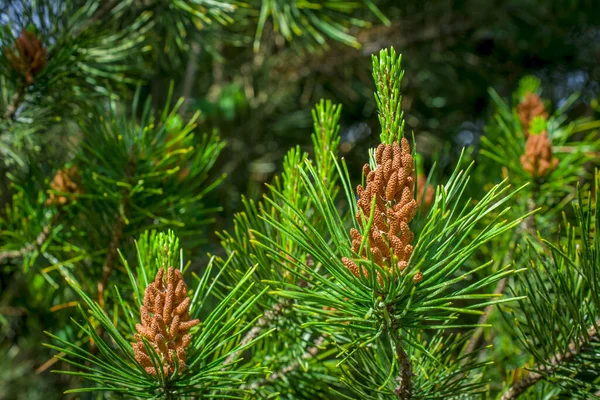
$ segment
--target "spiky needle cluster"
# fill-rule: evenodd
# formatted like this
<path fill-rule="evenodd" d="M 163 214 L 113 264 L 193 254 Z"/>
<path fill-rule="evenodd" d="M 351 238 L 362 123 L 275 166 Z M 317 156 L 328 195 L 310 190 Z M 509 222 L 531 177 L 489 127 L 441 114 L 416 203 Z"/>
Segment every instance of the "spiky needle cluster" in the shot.
<path fill-rule="evenodd" d="M 405 270 L 413 250 L 412 242 L 414 235 L 408 225 L 417 212 L 417 204 L 414 191 L 415 181 L 414 161 L 410 151 L 410 147 L 406 138 L 402 138 L 400 146 L 396 141 L 392 144 L 380 144 L 375 153 L 376 168 L 372 171 L 367 163 L 363 168 L 363 172 L 366 177 L 366 187 L 358 186 L 357 191 L 359 197 L 358 204 L 360 210 L 356 213 L 356 218 L 362 228 L 366 227 L 363 216 L 370 217 L 374 197 L 375 203 L 373 222 L 368 232 L 368 242 L 373 260 L 381 267 L 392 274 L 396 269 L 401 272 Z M 352 249 L 355 254 L 359 253 L 363 237 L 356 229 L 351 228 Z M 355 262 L 349 258 L 345 257 L 341 260 L 347 268 L 356 276 L 360 276 L 359 268 Z M 365 247 L 360 257 L 367 258 L 367 251 Z M 415 275 L 417 280 L 422 279 L 422 275 Z M 367 275 L 364 269 L 363 274 Z"/>
<path fill-rule="evenodd" d="M 528 172 L 532 177 L 537 178 L 546 176 L 556 168 L 558 164 L 558 159 L 553 157 L 552 146 L 546 131 L 544 131 L 538 134 L 530 134 L 527 139 L 525 149 L 525 154 L 521 156 L 520 160 L 524 170 Z"/>
<path fill-rule="evenodd" d="M 6 48 L 5 54 L 13 69 L 24 77 L 28 86 L 34 83 L 34 76 L 41 72 L 46 67 L 46 50 L 41 42 L 33 32 L 29 32 L 23 29 L 20 36 L 15 41 L 14 49 Z"/>
<path fill-rule="evenodd" d="M 540 97 L 536 94 L 530 92 L 525 95 L 521 101 L 517 106 L 517 111 L 518 117 L 523 127 L 526 136 L 530 135 L 529 134 L 529 130 L 532 120 L 536 117 L 548 118 L 548 114 L 545 110 L 544 104 Z"/>
<path fill-rule="evenodd" d="M 158 358 L 158 364 L 163 370 L 163 374 L 168 377 L 174 373 L 177 364 L 180 372 L 185 368 L 186 356 L 185 350 L 191 339 L 189 331 L 193 326 L 199 323 L 198 319 L 190 320 L 189 311 L 190 299 L 187 295 L 187 288 L 180 270 L 168 267 L 166 287 L 163 279 L 165 270 L 160 268 L 153 283 L 149 284 L 145 291 L 143 304 L 140 308 L 141 324 L 136 325 L 137 334 L 135 336 L 136 341 L 132 345 L 136 359 L 150 375 L 157 376 L 157 371 L 143 341 L 144 337 L 148 345 L 154 349 Z"/>

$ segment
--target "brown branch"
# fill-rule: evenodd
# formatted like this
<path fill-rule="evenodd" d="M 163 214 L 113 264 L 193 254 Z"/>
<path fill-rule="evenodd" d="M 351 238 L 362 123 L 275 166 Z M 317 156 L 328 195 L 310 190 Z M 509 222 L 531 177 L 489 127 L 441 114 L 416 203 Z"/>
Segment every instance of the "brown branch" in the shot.
<path fill-rule="evenodd" d="M 97 287 L 98 291 L 99 306 L 104 307 L 104 300 L 107 283 L 110 276 L 114 268 L 114 264 L 117 259 L 119 244 L 122 238 L 125 225 L 125 218 L 128 212 L 128 205 L 129 197 L 124 188 L 121 199 L 120 208 L 124 211 L 117 211 L 116 221 L 112 233 L 112 238 L 108 248 L 107 255 L 103 267 L 102 274 L 102 278 Z M 135 168 L 135 164 L 132 151 L 130 150 L 128 162 L 125 171 L 125 181 L 129 183 L 133 174 Z"/>
<path fill-rule="evenodd" d="M 17 250 L 12 250 L 0 252 L 0 264 L 2 264 L 8 260 L 13 259 L 20 258 L 33 251 L 42 247 L 42 246 L 50 236 L 52 228 L 57 222 L 60 217 L 59 216 L 60 213 L 56 213 L 48 225 L 44 226 L 42 230 L 36 238 L 34 242 L 28 243 L 21 248 Z"/>
<path fill-rule="evenodd" d="M 386 324 L 389 336 L 391 338 L 393 346 L 395 350 L 396 356 L 399 362 L 399 375 L 396 377 L 397 385 L 393 390 L 399 400 L 410 400 L 412 397 L 412 392 L 413 388 L 412 379 L 413 375 L 412 366 L 409 355 L 405 351 L 402 346 L 402 340 L 399 334 L 399 328 L 396 321 L 392 321 L 390 325 Z M 393 306 L 388 306 L 388 315 L 394 315 L 394 310 Z"/>
<path fill-rule="evenodd" d="M 399 374 L 396 380 L 398 384 L 393 391 L 400 400 L 408 400 L 412 398 L 412 376 L 413 378 L 412 365 L 409 356 L 404 350 L 396 329 L 391 329 L 390 334 L 395 346 L 396 356 L 399 362 Z"/>
<path fill-rule="evenodd" d="M 538 372 L 532 370 L 518 380 L 501 396 L 500 400 L 509 400 L 516 399 L 527 390 L 541 380 L 547 375 L 550 375 L 557 371 L 562 364 L 571 360 L 579 354 L 583 346 L 593 340 L 598 340 L 598 332 L 595 327 L 600 321 L 596 321 L 586 332 L 568 345 L 568 349 L 564 352 L 557 353 L 548 360 L 542 365 L 536 368 Z"/>
<path fill-rule="evenodd" d="M 484 309 L 484 313 L 479 319 L 477 325 L 479 325 L 474 332 L 465 350 L 465 354 L 471 354 L 478 346 L 483 336 L 484 326 L 495 308 L 495 304 L 490 304 Z M 511 261 L 515 250 L 519 241 L 520 231 L 524 231 L 528 232 L 537 238 L 535 231 L 535 225 L 534 214 L 531 214 L 520 223 L 517 229 L 517 237 L 512 248 L 508 251 L 503 260 L 502 265 L 505 265 Z M 528 212 L 530 213 L 536 209 L 535 197 L 536 199 L 539 187 L 537 182 L 534 182 L 531 198 L 528 199 L 527 204 Z M 504 291 L 506 287 L 508 278 L 505 277 L 498 281 L 493 295 L 501 295 Z M 539 242 L 544 246 L 543 243 Z"/>
<path fill-rule="evenodd" d="M 494 304 L 492 304 L 487 306 L 484 310 L 484 314 L 480 317 L 477 323 L 478 326 L 474 332 L 470 340 L 464 353 L 469 354 L 473 352 L 479 345 L 481 339 L 483 335 L 484 326 L 489 318 L 494 309 Z M 493 293 L 496 295 L 502 294 L 506 286 L 507 282 L 507 278 L 505 277 L 498 281 L 497 285 Z"/>
<path fill-rule="evenodd" d="M 4 119 L 9 120 L 13 119 L 16 112 L 24 98 L 25 93 L 26 89 L 25 85 L 21 83 L 18 86 L 17 90 L 14 94 L 12 98 L 11 104 L 9 104 L 5 111 L 4 115 Z"/>
<path fill-rule="evenodd" d="M 104 308 L 104 300 L 106 285 L 114 267 L 114 263 L 117 257 L 117 252 L 120 240 L 121 240 L 125 223 L 123 216 L 119 214 L 117 217 L 113 232 L 113 236 L 109 245 L 107 256 L 104 263 L 102 273 L 102 278 L 98 285 L 98 290 L 99 304 Z"/>

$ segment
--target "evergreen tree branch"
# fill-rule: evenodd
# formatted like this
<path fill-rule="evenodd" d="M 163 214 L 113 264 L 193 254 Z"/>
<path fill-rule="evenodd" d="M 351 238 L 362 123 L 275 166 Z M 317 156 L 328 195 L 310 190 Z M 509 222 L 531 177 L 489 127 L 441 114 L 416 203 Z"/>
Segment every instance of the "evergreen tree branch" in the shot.
<path fill-rule="evenodd" d="M 125 225 L 125 218 L 129 209 L 128 202 L 129 196 L 123 191 L 120 204 L 117 211 L 117 215 L 112 234 L 112 238 L 108 250 L 102 272 L 102 278 L 98 285 L 98 292 L 99 304 L 104 308 L 104 300 L 105 290 L 110 276 L 114 268 L 114 264 L 117 259 L 119 244 L 122 238 Z M 126 181 L 129 183 L 134 172 L 135 163 L 131 149 L 128 163 L 125 172 Z"/>
<path fill-rule="evenodd" d="M 537 368 L 537 372 L 532 370 L 515 382 L 500 398 L 500 400 L 509 400 L 516 399 L 527 390 L 548 375 L 552 374 L 559 369 L 561 365 L 568 362 L 580 354 L 582 347 L 593 340 L 599 339 L 599 335 L 597 329 L 600 320 L 596 320 L 588 329 L 585 334 L 570 342 L 566 351 L 557 353 Z"/>
<path fill-rule="evenodd" d="M 477 323 L 478 326 L 474 332 L 472 337 L 465 351 L 465 354 L 469 354 L 476 350 L 479 345 L 481 340 L 483 336 L 484 326 L 489 318 L 495 307 L 495 305 L 489 305 L 484 309 L 484 313 L 479 319 Z M 506 277 L 499 280 L 494 291 L 494 295 L 499 295 L 503 293 L 507 283 L 507 279 Z M 512 251 L 504 259 L 508 261 L 512 256 Z"/>
<path fill-rule="evenodd" d="M 527 203 L 528 213 L 532 213 L 528 217 L 523 220 L 517 229 L 515 235 L 515 241 L 513 247 L 508 251 L 503 260 L 502 265 L 505 265 L 511 262 L 518 243 L 520 238 L 521 232 L 524 231 L 531 233 L 535 237 L 537 237 L 535 233 L 535 222 L 533 213 L 536 208 L 535 198 L 536 198 L 540 186 L 536 180 L 533 185 L 532 194 Z M 478 347 L 483 336 L 484 326 L 495 308 L 495 304 L 491 304 L 484 309 L 484 313 L 479 319 L 477 325 L 479 325 L 474 332 L 471 339 L 468 344 L 464 354 L 470 354 Z M 493 295 L 502 295 L 507 285 L 507 276 L 498 281 Z"/>
<path fill-rule="evenodd" d="M 396 379 L 398 384 L 394 390 L 395 393 L 400 400 L 407 400 L 412 398 L 412 378 L 413 374 L 412 369 L 412 365 L 408 355 L 402 347 L 399 336 L 396 329 L 396 331 L 390 333 L 395 346 L 396 355 L 399 361 L 399 365 L 400 369 L 398 377 Z"/>
<path fill-rule="evenodd" d="M 191 44 L 183 82 L 183 89 L 182 96 L 185 100 L 180 109 L 180 113 L 183 117 L 187 112 L 191 99 L 192 91 L 194 87 L 195 79 L 197 75 L 198 63 L 199 58 L 201 53 L 201 47 L 197 40 L 191 43 Z"/>
<path fill-rule="evenodd" d="M 42 230 L 33 242 L 25 244 L 24 246 L 17 250 L 12 250 L 0 252 L 0 265 L 10 260 L 20 258 L 33 251 L 37 249 L 40 249 L 49 238 L 52 230 L 60 218 L 60 213 L 56 213 L 48 225 L 44 226 Z"/>
<path fill-rule="evenodd" d="M 101 281 L 98 285 L 99 304 L 104 308 L 104 295 L 105 289 L 114 266 L 114 263 L 117 257 L 117 251 L 119 247 L 119 244 L 123 234 L 123 230 L 125 223 L 123 216 L 119 214 L 117 217 L 115 225 L 113 230 L 113 234 L 103 268 Z"/>
<path fill-rule="evenodd" d="M 252 383 L 251 385 L 243 385 L 240 389 L 248 389 L 255 390 L 272 382 L 277 380 L 294 371 L 297 370 L 301 363 L 297 360 L 278 371 L 271 374 L 265 379 L 261 379 L 260 381 Z M 325 336 L 321 335 L 313 341 L 313 345 L 307 349 L 305 353 L 301 357 L 302 360 L 308 360 L 316 356 L 320 350 L 320 348 L 325 340 Z"/>
<path fill-rule="evenodd" d="M 11 102 L 5 110 L 4 119 L 8 120 L 12 120 L 18 108 L 23 100 L 25 94 L 26 86 L 21 83 L 18 87 L 16 92 L 14 94 Z"/>
<path fill-rule="evenodd" d="M 261 318 L 257 322 L 255 326 L 248 331 L 240 343 L 240 348 L 244 348 L 245 345 L 249 343 L 261 334 L 262 331 L 273 321 L 285 311 L 291 304 L 291 300 L 287 299 L 284 299 L 274 305 L 272 310 L 267 310 Z M 230 354 L 225 360 L 224 364 L 230 364 L 238 357 L 240 350 L 238 350 Z"/>
<path fill-rule="evenodd" d="M 399 334 L 399 327 L 397 327 L 395 321 L 393 321 L 388 329 L 390 337 L 392 340 L 395 351 L 399 364 L 399 373 L 396 379 L 398 385 L 394 388 L 394 392 L 399 400 L 408 400 L 412 398 L 412 391 L 413 387 L 412 380 L 413 375 L 412 366 L 409 355 L 405 351 L 402 346 L 402 340 Z M 391 311 L 389 315 L 394 315 Z"/>

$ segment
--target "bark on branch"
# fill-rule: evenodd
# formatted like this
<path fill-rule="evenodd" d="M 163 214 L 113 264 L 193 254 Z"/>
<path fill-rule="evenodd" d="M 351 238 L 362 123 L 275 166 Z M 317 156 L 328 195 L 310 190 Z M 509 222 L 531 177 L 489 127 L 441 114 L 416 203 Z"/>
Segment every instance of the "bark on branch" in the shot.
<path fill-rule="evenodd" d="M 301 363 L 297 360 L 291 363 L 280 370 L 271 374 L 265 379 L 261 379 L 260 381 L 252 383 L 251 385 L 242 385 L 241 389 L 248 389 L 255 390 L 272 382 L 277 380 L 294 371 L 297 370 Z M 317 355 L 325 339 L 326 338 L 322 335 L 313 341 L 313 345 L 307 349 L 305 353 L 301 356 L 302 360 L 309 360 Z"/>
<path fill-rule="evenodd" d="M 267 310 L 264 314 L 250 330 L 245 335 L 240 343 L 241 348 L 259 336 L 262 331 L 273 321 L 281 315 L 291 304 L 291 300 L 284 299 L 274 305 L 272 310 Z M 240 352 L 239 350 L 230 354 L 225 360 L 224 364 L 231 364 L 238 356 Z"/>
<path fill-rule="evenodd" d="M 582 335 L 570 343 L 566 351 L 557 353 L 548 360 L 542 365 L 530 371 L 525 375 L 514 383 L 502 396 L 499 400 L 509 400 L 516 399 L 533 385 L 542 380 L 545 376 L 550 375 L 556 372 L 562 364 L 571 360 L 580 354 L 582 347 L 593 340 L 598 340 L 598 332 L 595 327 L 600 321 L 596 321 L 596 323 L 589 328 L 586 333 Z"/>
<path fill-rule="evenodd" d="M 41 232 L 36 238 L 34 242 L 28 243 L 21 248 L 17 250 L 12 250 L 0 252 L 0 265 L 10 260 L 20 258 L 33 251 L 42 247 L 42 246 L 49 238 L 52 230 L 54 226 L 57 222 L 59 218 L 59 213 L 56 213 L 48 225 L 44 226 Z"/>

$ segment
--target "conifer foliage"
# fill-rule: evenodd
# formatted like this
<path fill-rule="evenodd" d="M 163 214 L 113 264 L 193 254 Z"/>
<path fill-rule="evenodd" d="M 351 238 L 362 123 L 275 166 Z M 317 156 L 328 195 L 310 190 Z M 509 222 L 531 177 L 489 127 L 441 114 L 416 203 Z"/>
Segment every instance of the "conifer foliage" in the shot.
<path fill-rule="evenodd" d="M 3 276 L 20 283 L 0 294 L 2 303 L 22 287 L 41 314 L 44 347 L 53 356 L 38 368 L 40 375 L 52 371 L 64 382 L 65 393 L 85 398 L 184 399 L 475 399 L 600 398 L 600 286 L 600 171 L 600 123 L 589 118 L 571 120 L 567 113 L 575 95 L 556 109 L 543 96 L 541 81 L 530 76 L 521 80 L 510 105 L 490 88 L 496 110 L 487 125 L 479 154 L 464 148 L 447 176 L 433 168 L 427 176 L 414 136 L 405 131 L 401 85 L 404 74 L 401 55 L 389 47 L 372 56 L 372 76 L 380 133 L 356 171 L 340 154 L 342 106 L 323 99 L 313 107 L 311 148 L 292 147 L 283 159 L 282 172 L 267 185 L 261 200 L 244 197 L 230 229 L 216 233 L 221 245 L 202 258 L 217 208 L 207 205 L 207 198 L 226 177 L 213 171 L 220 153 L 236 156 L 215 130 L 204 134 L 198 127 L 203 115 L 189 112 L 185 98 L 174 99 L 174 83 L 158 108 L 141 83 L 153 73 L 144 69 L 147 61 L 166 69 L 181 67 L 186 51 L 198 57 L 199 49 L 186 47 L 182 38 L 188 31 L 195 35 L 221 33 L 241 15 L 254 22 L 244 42 L 256 53 L 269 43 L 263 32 L 269 28 L 297 50 L 324 51 L 333 40 L 357 48 L 353 27 L 369 25 L 365 19 L 347 17 L 363 9 L 385 23 L 389 22 L 372 1 L 289 2 L 278 0 L 238 2 L 194 0 L 102 2 L 69 0 L 64 2 L 41 1 L 38 8 L 23 6 L 28 22 L 2 31 L 0 151 L 8 169 L 7 205 L 0 217 L 0 263 Z M 16 346 L 3 345 L 6 320 L 0 317 L 0 364 L 14 355 Z M 45 138 L 68 129 L 62 148 L 55 150 Z M 48 26 L 46 16 L 61 20 L 57 26 Z M 203 41 L 203 51 L 219 52 Z"/>

